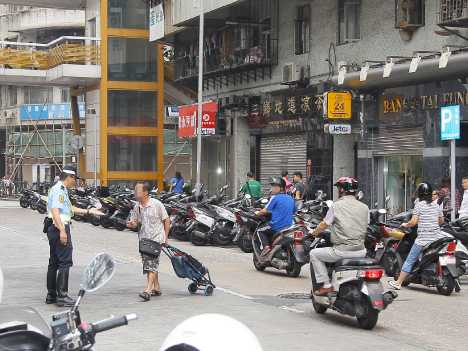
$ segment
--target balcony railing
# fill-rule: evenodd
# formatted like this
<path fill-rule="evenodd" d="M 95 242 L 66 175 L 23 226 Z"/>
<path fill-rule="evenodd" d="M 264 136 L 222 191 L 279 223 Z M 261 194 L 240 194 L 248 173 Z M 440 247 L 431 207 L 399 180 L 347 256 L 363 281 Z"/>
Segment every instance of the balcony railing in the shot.
<path fill-rule="evenodd" d="M 250 69 L 257 67 L 263 67 L 277 64 L 277 40 L 269 39 L 258 39 L 254 41 L 258 45 L 250 45 L 249 42 L 251 38 L 248 40 L 233 41 L 221 46 L 215 46 L 205 50 L 204 55 L 204 73 L 216 75 L 217 73 L 222 74 Z M 198 56 L 196 53 L 190 54 L 184 53 L 184 55 L 180 56 L 174 60 L 174 81 L 198 76 Z M 190 47 L 197 48 L 198 44 L 195 43 Z M 178 49 L 176 45 L 176 53 Z"/>
<path fill-rule="evenodd" d="M 76 37 L 65 36 L 57 39 L 47 44 L 28 43 L 16 42 L 0 41 L 1 48 L 0 51 L 0 65 L 4 68 L 46 70 L 64 64 L 89 65 L 100 65 L 100 38 Z"/>
<path fill-rule="evenodd" d="M 468 0 L 439 0 L 439 8 L 437 22 L 440 23 L 462 22 L 464 27 L 468 25 Z"/>

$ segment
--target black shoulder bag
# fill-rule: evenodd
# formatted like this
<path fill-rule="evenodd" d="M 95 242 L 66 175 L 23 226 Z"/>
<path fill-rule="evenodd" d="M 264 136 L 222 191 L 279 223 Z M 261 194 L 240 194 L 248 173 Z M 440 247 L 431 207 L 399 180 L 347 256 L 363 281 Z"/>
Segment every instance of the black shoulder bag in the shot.
<path fill-rule="evenodd" d="M 140 233 L 141 225 L 138 231 L 139 245 L 139 253 L 153 258 L 158 258 L 160 255 L 162 246 L 159 242 L 149 239 L 145 238 L 140 240 Z M 139 211 L 141 216 L 141 210 L 139 206 Z"/>

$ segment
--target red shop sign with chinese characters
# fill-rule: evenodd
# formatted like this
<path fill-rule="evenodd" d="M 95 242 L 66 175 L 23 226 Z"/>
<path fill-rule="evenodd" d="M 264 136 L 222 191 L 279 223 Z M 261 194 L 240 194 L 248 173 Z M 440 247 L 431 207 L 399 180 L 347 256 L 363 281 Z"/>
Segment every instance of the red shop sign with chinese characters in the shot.
<path fill-rule="evenodd" d="M 197 125 L 195 116 L 198 111 L 198 105 L 179 107 L 179 137 L 188 137 L 196 135 L 196 129 Z M 211 102 L 209 103 L 204 103 L 202 106 L 202 134 L 215 134 L 216 122 L 217 102 Z"/>

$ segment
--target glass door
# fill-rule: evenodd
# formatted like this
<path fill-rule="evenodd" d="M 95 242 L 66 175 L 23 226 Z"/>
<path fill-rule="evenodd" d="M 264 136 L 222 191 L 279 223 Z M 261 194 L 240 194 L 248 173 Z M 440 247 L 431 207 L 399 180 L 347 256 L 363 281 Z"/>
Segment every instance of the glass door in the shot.
<path fill-rule="evenodd" d="M 422 182 L 422 156 L 418 155 L 416 156 L 389 156 L 384 158 L 383 167 L 384 189 L 383 194 L 384 199 L 388 195 L 390 195 L 390 200 L 386 206 L 390 211 L 391 216 L 408 210 L 414 208 L 414 200 L 416 199 L 415 190 L 418 184 Z M 383 199 L 380 199 L 379 203 L 383 203 Z"/>

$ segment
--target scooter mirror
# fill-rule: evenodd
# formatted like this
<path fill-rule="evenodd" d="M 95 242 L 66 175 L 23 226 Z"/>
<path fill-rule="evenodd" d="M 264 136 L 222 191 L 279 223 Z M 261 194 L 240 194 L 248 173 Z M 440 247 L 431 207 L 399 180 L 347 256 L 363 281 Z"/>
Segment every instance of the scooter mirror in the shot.
<path fill-rule="evenodd" d="M 390 201 L 391 196 L 389 195 L 387 195 L 385 199 L 385 203 L 388 203 L 389 199 Z"/>
<path fill-rule="evenodd" d="M 359 191 L 357 195 L 358 200 L 362 200 L 363 196 L 363 192 L 361 191 Z"/>
<path fill-rule="evenodd" d="M 83 274 L 81 281 L 81 288 L 88 292 L 92 292 L 98 289 L 108 282 L 114 274 L 116 270 L 116 263 L 114 259 L 110 256 L 106 254 L 101 253 L 96 256 L 89 264 Z"/>

